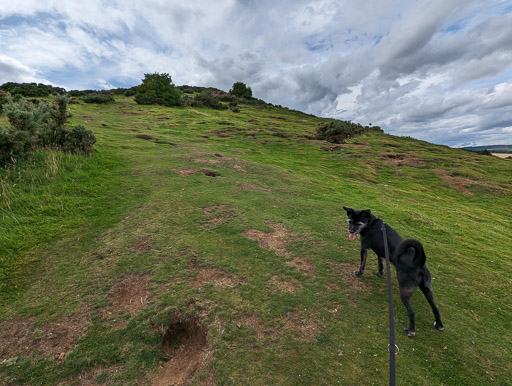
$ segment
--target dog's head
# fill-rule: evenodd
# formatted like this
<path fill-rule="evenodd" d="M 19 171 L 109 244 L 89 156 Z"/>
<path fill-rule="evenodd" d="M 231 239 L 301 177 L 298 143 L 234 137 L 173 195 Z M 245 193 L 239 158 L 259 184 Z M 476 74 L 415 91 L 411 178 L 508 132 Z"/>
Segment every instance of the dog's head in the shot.
<path fill-rule="evenodd" d="M 357 210 L 350 208 L 344 206 L 343 208 L 347 213 L 348 218 L 347 218 L 349 234 L 349 240 L 355 240 L 357 234 L 361 232 L 364 228 L 368 227 L 368 226 L 371 221 L 371 212 L 369 209 L 365 210 Z"/>

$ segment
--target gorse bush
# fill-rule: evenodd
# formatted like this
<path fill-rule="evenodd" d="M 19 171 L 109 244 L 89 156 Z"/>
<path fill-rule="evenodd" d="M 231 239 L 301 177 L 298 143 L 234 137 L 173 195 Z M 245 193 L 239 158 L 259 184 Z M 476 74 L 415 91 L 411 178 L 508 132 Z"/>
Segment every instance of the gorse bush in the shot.
<path fill-rule="evenodd" d="M 10 95 L 9 93 L 2 90 L 0 90 L 0 116 L 3 112 L 3 105 L 8 102 L 8 97 L 9 99 Z"/>
<path fill-rule="evenodd" d="M 8 92 L 12 95 L 19 95 L 27 97 L 46 97 L 52 94 L 55 95 L 61 94 L 65 94 L 66 90 L 62 88 L 49 85 L 40 84 L 32 83 L 23 83 L 7 82 L 0 86 L 0 90 Z"/>
<path fill-rule="evenodd" d="M 382 132 L 381 128 L 377 126 L 372 127 L 370 126 L 363 126 L 360 124 L 356 124 L 349 121 L 331 120 L 331 121 L 319 123 L 317 129 L 316 139 L 325 140 L 336 144 L 342 143 L 354 136 L 370 132 Z"/>
<path fill-rule="evenodd" d="M 91 131 L 80 125 L 71 129 L 65 125 L 68 116 L 67 109 L 68 98 L 64 95 L 55 96 L 53 103 L 42 101 L 35 103 L 28 101 L 22 97 L 18 101 L 10 100 L 4 105 L 5 114 L 10 124 L 10 128 L 0 127 L 0 165 L 10 162 L 15 162 L 18 157 L 29 154 L 35 149 L 52 147 L 62 151 L 78 154 L 84 154 L 91 153 L 96 139 Z"/>
<path fill-rule="evenodd" d="M 96 93 L 91 93 L 86 95 L 81 98 L 85 103 L 90 103 L 103 104 L 107 103 L 114 102 L 114 93 L 110 92 L 94 92 Z"/>
<path fill-rule="evenodd" d="M 193 98 L 187 97 L 183 99 L 183 105 L 187 106 L 198 107 L 208 107 L 216 109 L 227 109 L 227 106 L 220 102 L 220 99 L 216 96 L 210 91 L 203 91 L 193 96 Z"/>
<path fill-rule="evenodd" d="M 148 105 L 177 106 L 181 106 L 182 102 L 181 100 L 182 92 L 174 86 L 170 75 L 165 73 L 161 74 L 156 73 L 152 74 L 145 74 L 145 78 L 142 80 L 142 84 L 137 89 L 137 94 L 135 97 L 135 102 L 139 104 Z"/>

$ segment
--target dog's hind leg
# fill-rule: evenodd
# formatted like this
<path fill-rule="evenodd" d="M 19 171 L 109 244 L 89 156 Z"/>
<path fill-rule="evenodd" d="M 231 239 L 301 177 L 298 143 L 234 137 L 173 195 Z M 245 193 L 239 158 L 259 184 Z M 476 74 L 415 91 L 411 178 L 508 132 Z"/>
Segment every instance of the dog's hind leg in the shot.
<path fill-rule="evenodd" d="M 383 275 L 383 260 L 386 259 L 378 255 L 378 272 L 375 272 L 374 274 L 379 277 L 382 277 Z"/>
<path fill-rule="evenodd" d="M 403 303 L 407 310 L 408 314 L 409 322 L 409 328 L 404 330 L 405 334 L 410 337 L 415 336 L 415 314 L 411 306 L 410 301 L 411 295 L 415 288 L 400 288 L 400 296 Z"/>
<path fill-rule="evenodd" d="M 433 293 L 429 279 L 428 281 L 424 280 L 419 285 L 420 288 L 430 305 L 432 309 L 435 319 L 434 327 L 439 330 L 444 330 L 444 327 L 441 320 L 439 311 L 434 301 Z"/>

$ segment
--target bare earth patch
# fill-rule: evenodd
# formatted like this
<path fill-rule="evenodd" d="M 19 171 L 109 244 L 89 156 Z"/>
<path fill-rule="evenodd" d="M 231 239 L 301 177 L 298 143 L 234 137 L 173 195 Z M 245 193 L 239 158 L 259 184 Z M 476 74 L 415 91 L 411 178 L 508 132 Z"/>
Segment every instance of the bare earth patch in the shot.
<path fill-rule="evenodd" d="M 182 176 L 186 176 L 191 175 L 200 171 L 200 169 L 198 168 L 187 168 L 182 167 L 178 168 L 174 168 L 171 170 L 175 171 L 178 175 Z"/>
<path fill-rule="evenodd" d="M 319 332 L 319 321 L 315 319 L 311 319 L 301 312 L 293 311 L 295 312 L 289 312 L 283 316 L 284 326 L 287 330 L 291 330 L 295 334 L 302 339 L 310 340 L 316 336 Z"/>
<path fill-rule="evenodd" d="M 203 208 L 203 214 L 208 218 L 207 222 L 203 224 L 203 227 L 208 228 L 215 228 L 218 226 L 235 218 L 236 214 L 235 211 L 228 205 L 221 204 L 217 205 L 213 205 L 208 207 Z"/>
<path fill-rule="evenodd" d="M 473 196 L 475 195 L 466 187 L 476 183 L 476 182 L 466 178 L 459 177 L 455 177 L 451 176 L 451 172 L 446 170 L 440 169 L 432 169 L 432 171 L 446 182 L 447 182 L 450 187 L 462 193 L 467 196 Z"/>
<path fill-rule="evenodd" d="M 241 172 L 246 173 L 244 166 L 247 162 L 243 160 L 235 157 L 230 157 L 220 153 L 197 152 L 189 156 L 191 162 L 198 163 L 206 165 L 221 165 L 227 168 L 232 168 L 236 170 Z"/>
<path fill-rule="evenodd" d="M 35 317 L 10 319 L 0 322 L 0 361 L 18 356 L 25 357 L 33 357 L 38 355 L 42 355 L 46 357 L 52 357 L 62 360 L 72 351 L 76 343 L 86 332 L 91 323 L 89 315 L 90 313 L 88 308 L 84 306 L 79 312 L 38 326 Z"/>
<path fill-rule="evenodd" d="M 257 241 L 261 247 L 273 251 L 280 256 L 289 257 L 290 253 L 286 248 L 288 241 L 292 236 L 292 235 L 287 229 L 285 225 L 280 223 L 270 221 L 266 221 L 266 225 L 274 229 L 274 232 L 268 233 L 253 229 L 248 230 L 243 233 L 249 239 Z"/>
<path fill-rule="evenodd" d="M 161 346 L 161 354 L 164 361 L 161 366 L 158 374 L 153 377 L 152 385 L 157 386 L 182 385 L 194 377 L 197 372 L 205 367 L 209 361 L 211 354 L 208 348 L 207 337 L 207 328 L 196 318 L 186 318 L 181 315 L 174 315 L 171 324 L 163 335 Z M 212 372 L 210 375 L 206 380 L 206 384 L 211 385 L 216 384 Z"/>
<path fill-rule="evenodd" d="M 204 169 L 194 168 L 189 168 L 182 167 L 178 168 L 175 168 L 171 169 L 179 175 L 182 176 L 188 176 L 197 173 L 202 173 L 207 176 L 214 177 L 216 177 L 220 175 L 218 172 Z"/>
<path fill-rule="evenodd" d="M 301 284 L 296 280 L 295 279 L 285 280 L 281 279 L 277 276 L 274 275 L 269 281 L 276 289 L 274 292 L 278 294 L 283 293 L 291 293 L 295 292 L 299 289 L 301 288 Z"/>
<path fill-rule="evenodd" d="M 286 262 L 287 265 L 295 268 L 296 269 L 301 272 L 309 275 L 314 276 L 314 269 L 313 265 L 310 261 L 303 257 L 296 257 L 291 260 Z"/>
<path fill-rule="evenodd" d="M 146 252 L 150 252 L 152 250 L 151 241 L 151 237 L 149 236 L 144 236 L 137 239 L 132 246 L 132 249 L 136 250 L 138 252 L 142 252 L 142 253 Z"/>
<path fill-rule="evenodd" d="M 233 287 L 240 283 L 240 279 L 235 275 L 218 268 L 209 266 L 199 266 L 196 260 L 191 260 L 192 268 L 196 273 L 195 277 L 191 284 L 192 288 L 201 288 L 207 283 L 211 283 L 215 287 Z"/>
<path fill-rule="evenodd" d="M 256 316 L 249 316 L 247 317 L 242 317 L 235 319 L 234 323 L 240 328 L 243 324 L 244 325 L 248 326 L 254 330 L 257 341 L 262 341 L 266 334 L 266 329 L 260 318 Z M 276 336 L 271 336 L 274 338 Z M 276 334 L 271 334 L 274 335 Z"/>
<path fill-rule="evenodd" d="M 341 263 L 335 268 L 339 273 L 342 280 L 346 285 L 347 287 L 344 289 L 347 293 L 352 306 L 357 307 L 357 304 L 354 299 L 358 293 L 367 293 L 371 288 L 369 284 L 365 281 L 364 277 L 358 277 L 354 275 L 354 271 L 359 268 L 359 264 L 349 263 Z"/>
<path fill-rule="evenodd" d="M 112 306 L 107 307 L 103 310 L 106 316 L 114 316 L 118 315 L 122 312 L 127 312 L 133 315 L 139 312 L 148 305 L 148 301 L 152 295 L 152 291 L 148 288 L 152 285 L 149 281 L 150 275 L 141 275 L 131 274 L 124 277 L 121 281 L 114 283 L 110 291 L 110 298 L 112 302 Z"/>
<path fill-rule="evenodd" d="M 408 153 L 403 153 L 387 152 L 382 154 L 383 161 L 388 164 L 394 166 L 398 166 L 421 167 L 426 165 L 426 163 L 420 160 L 416 155 Z"/>

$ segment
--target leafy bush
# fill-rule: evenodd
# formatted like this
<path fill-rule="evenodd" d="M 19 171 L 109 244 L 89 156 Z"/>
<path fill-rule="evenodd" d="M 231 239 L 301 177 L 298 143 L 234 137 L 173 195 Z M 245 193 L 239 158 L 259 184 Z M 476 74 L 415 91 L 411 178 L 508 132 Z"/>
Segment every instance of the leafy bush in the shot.
<path fill-rule="evenodd" d="M 27 97 L 46 97 L 52 94 L 56 95 L 61 94 L 65 94 L 66 90 L 62 88 L 49 85 L 40 84 L 32 83 L 22 83 L 8 82 L 0 86 L 0 90 L 8 92 L 12 95 L 19 95 Z"/>
<path fill-rule="evenodd" d="M 383 132 L 378 126 L 371 127 L 353 123 L 349 121 L 331 120 L 331 121 L 319 123 L 317 127 L 317 132 L 316 139 L 325 140 L 334 143 L 343 143 L 350 138 L 359 135 L 372 131 L 377 132 Z"/>
<path fill-rule="evenodd" d="M 98 92 L 94 93 L 88 94 L 80 98 L 86 103 L 91 103 L 102 104 L 107 103 L 114 102 L 114 94 L 110 92 Z"/>
<path fill-rule="evenodd" d="M 55 96 L 53 103 L 42 101 L 36 103 L 28 101 L 22 97 L 16 101 L 10 99 L 4 106 L 5 113 L 10 124 L 10 128 L 0 128 L 0 165 L 15 161 L 17 157 L 27 154 L 38 148 L 52 147 L 67 152 L 81 154 L 93 152 L 93 146 L 96 140 L 92 132 L 84 127 L 79 125 L 71 129 L 64 125 L 67 119 L 67 106 L 68 100 L 67 96 Z"/>
<path fill-rule="evenodd" d="M 216 109 L 227 109 L 228 107 L 220 102 L 219 98 L 214 95 L 211 91 L 203 91 L 193 96 L 193 98 L 188 97 L 184 98 L 184 105 L 188 106 L 199 107 L 208 107 Z"/>
<path fill-rule="evenodd" d="M 20 131 L 13 128 L 7 129 L 9 128 L 0 127 L 0 165 L 3 165 L 8 162 L 14 162 L 17 157 L 30 151 L 33 145 L 33 135 L 32 137 L 28 131 Z"/>
<path fill-rule="evenodd" d="M 244 84 L 243 82 L 235 82 L 232 87 L 232 88 L 229 92 L 229 93 L 238 97 L 245 98 L 252 98 L 252 89 Z"/>
<path fill-rule="evenodd" d="M 137 89 L 137 94 L 135 97 L 135 102 L 139 104 L 150 105 L 175 106 L 181 106 L 181 91 L 173 85 L 172 80 L 170 75 L 166 73 L 161 74 L 157 73 L 152 74 L 145 74 L 145 78 L 143 79 L 142 83 Z"/>
<path fill-rule="evenodd" d="M 0 116 L 3 112 L 3 105 L 7 102 L 10 95 L 9 93 L 4 91 L 0 90 Z"/>
<path fill-rule="evenodd" d="M 133 96 L 137 94 L 137 91 L 135 87 L 133 87 L 125 91 L 124 95 L 127 97 L 129 97 Z"/>
<path fill-rule="evenodd" d="M 29 102 L 24 98 L 20 98 L 18 101 L 10 100 L 4 105 L 4 112 L 11 126 L 18 131 L 24 131 L 28 132 L 33 136 L 39 128 L 47 126 L 52 117 L 52 112 L 50 106 L 46 103 L 37 103 Z"/>

